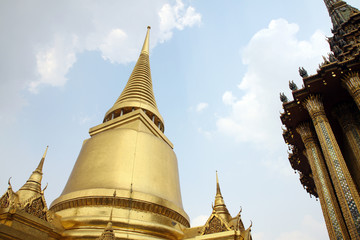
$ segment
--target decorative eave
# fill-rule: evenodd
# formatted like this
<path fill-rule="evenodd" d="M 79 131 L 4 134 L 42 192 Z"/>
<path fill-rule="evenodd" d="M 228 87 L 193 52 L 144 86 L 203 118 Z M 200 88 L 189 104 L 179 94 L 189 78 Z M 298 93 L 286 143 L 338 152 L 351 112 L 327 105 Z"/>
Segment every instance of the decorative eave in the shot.
<path fill-rule="evenodd" d="M 337 95 L 337 100 L 329 103 L 330 104 L 336 104 L 338 100 L 343 101 L 348 100 L 348 95 L 346 91 L 342 86 L 342 81 L 343 76 L 352 72 L 360 72 L 360 54 L 356 54 L 353 58 L 343 62 L 336 62 L 324 65 L 320 67 L 316 74 L 303 78 L 303 88 L 293 91 L 292 90 L 293 100 L 283 103 L 284 113 L 281 114 L 281 122 L 288 128 L 296 127 L 300 122 L 309 120 L 309 116 L 307 112 L 303 107 L 301 103 L 311 94 L 317 94 L 330 95 L 336 93 Z M 296 117 L 296 121 L 291 117 L 295 115 Z M 339 91 L 339 89 L 343 89 L 343 91 Z"/>

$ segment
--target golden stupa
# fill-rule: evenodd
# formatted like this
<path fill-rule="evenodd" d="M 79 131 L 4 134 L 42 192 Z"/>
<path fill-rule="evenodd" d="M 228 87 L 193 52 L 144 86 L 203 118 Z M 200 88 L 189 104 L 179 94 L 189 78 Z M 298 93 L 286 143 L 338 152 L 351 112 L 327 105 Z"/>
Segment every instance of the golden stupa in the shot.
<path fill-rule="evenodd" d="M 232 218 L 225 205 L 217 177 L 217 190 L 212 213 L 205 226 L 190 228 L 189 219 L 183 208 L 180 189 L 177 158 L 173 150 L 173 145 L 164 134 L 164 122 L 158 110 L 153 92 L 149 60 L 149 36 L 150 28 L 149 26 L 139 58 L 123 91 L 115 103 L 107 112 L 102 123 L 89 130 L 90 138 L 85 140 L 72 172 L 62 193 L 51 205 L 48 210 L 41 185 L 42 169 L 45 158 L 45 154 L 26 184 L 18 192 L 14 193 L 9 181 L 9 189 L 0 199 L 0 239 L 18 239 L 29 240 L 50 239 L 54 240 L 99 239 L 167 239 L 171 240 L 188 239 L 228 239 L 251 240 L 251 227 L 245 230 L 239 213 L 236 217 Z"/>
<path fill-rule="evenodd" d="M 180 190 L 177 159 L 172 144 L 164 134 L 163 120 L 157 108 L 153 92 L 149 60 L 149 35 L 150 27 L 148 27 L 146 38 L 139 58 L 125 88 L 114 105 L 106 114 L 103 123 L 90 129 L 90 138 L 84 141 L 81 151 L 66 185 L 60 197 L 53 202 L 50 208 L 62 217 L 65 229 L 64 235 L 72 239 L 85 236 L 99 236 L 108 222 L 109 206 L 115 189 L 117 194 L 112 222 L 118 237 L 137 239 L 158 239 L 169 238 L 176 239 L 181 237 L 182 233 L 181 229 L 189 226 L 189 218 L 183 209 Z"/>

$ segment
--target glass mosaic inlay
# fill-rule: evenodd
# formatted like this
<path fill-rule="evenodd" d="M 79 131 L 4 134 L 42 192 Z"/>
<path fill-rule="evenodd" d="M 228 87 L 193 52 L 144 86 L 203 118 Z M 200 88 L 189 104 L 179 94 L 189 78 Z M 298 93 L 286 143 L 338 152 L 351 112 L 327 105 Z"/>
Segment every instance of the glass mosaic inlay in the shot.
<path fill-rule="evenodd" d="M 325 139 L 326 145 L 330 155 L 331 160 L 335 168 L 335 171 L 337 175 L 342 190 L 345 196 L 345 198 L 355 225 L 355 227 L 359 235 L 360 235 L 360 214 L 358 209 L 355 203 L 351 192 L 345 177 L 336 153 L 325 125 L 324 122 L 320 122 L 320 128 Z"/>
<path fill-rule="evenodd" d="M 351 132 L 356 142 L 358 148 L 360 148 L 360 137 L 358 132 L 354 127 L 353 129 L 352 127 Z"/>
<path fill-rule="evenodd" d="M 322 171 L 319 158 L 315 149 L 315 146 L 312 146 L 311 149 L 314 160 L 314 162 L 318 177 L 321 184 L 321 187 L 326 205 L 327 206 L 328 212 L 337 240 L 342 240 L 343 238 L 341 231 L 340 226 L 338 222 L 333 204 L 331 199 L 330 194 L 325 181 L 325 177 Z"/>

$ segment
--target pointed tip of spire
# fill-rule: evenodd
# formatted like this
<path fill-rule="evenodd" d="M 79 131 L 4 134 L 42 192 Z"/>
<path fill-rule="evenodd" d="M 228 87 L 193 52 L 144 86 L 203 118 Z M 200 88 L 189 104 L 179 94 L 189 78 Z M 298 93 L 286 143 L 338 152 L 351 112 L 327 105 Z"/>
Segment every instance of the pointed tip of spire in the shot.
<path fill-rule="evenodd" d="M 216 169 L 216 195 L 221 195 L 220 186 L 218 176 L 218 172 Z"/>
<path fill-rule="evenodd" d="M 45 158 L 49 147 L 48 144 L 43 155 L 43 158 Z"/>
<path fill-rule="evenodd" d="M 149 55 L 149 39 L 150 31 L 151 27 L 149 25 L 147 28 L 147 31 L 145 39 L 142 50 L 141 49 L 141 54 L 143 54 L 144 53 Z"/>
<path fill-rule="evenodd" d="M 42 172 L 44 161 L 48 150 L 49 146 L 47 146 L 43 155 L 43 157 L 42 157 L 40 162 L 36 170 L 40 171 L 41 172 Z"/>

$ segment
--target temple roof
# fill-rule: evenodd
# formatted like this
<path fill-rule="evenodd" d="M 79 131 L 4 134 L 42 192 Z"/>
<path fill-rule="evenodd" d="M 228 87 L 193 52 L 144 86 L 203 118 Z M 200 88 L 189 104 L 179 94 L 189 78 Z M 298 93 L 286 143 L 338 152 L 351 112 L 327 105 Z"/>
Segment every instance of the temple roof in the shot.
<path fill-rule="evenodd" d="M 47 206 L 44 195 L 44 190 L 46 189 L 41 190 L 41 182 L 43 173 L 42 170 L 48 147 L 47 147 L 37 167 L 33 172 L 25 184 L 16 192 L 13 191 L 10 182 L 10 178 L 8 183 L 9 185 L 8 189 L 5 193 L 0 199 L 0 208 L 4 212 L 9 211 L 13 211 L 17 209 L 24 212 L 39 218 L 45 221 L 57 221 L 54 214 L 49 212 Z M 61 226 L 57 224 L 61 228 Z"/>
<path fill-rule="evenodd" d="M 185 235 L 185 239 L 198 239 L 197 236 L 202 235 L 200 239 L 238 239 L 251 240 L 251 226 L 246 230 L 242 221 L 241 217 L 242 207 L 239 212 L 235 217 L 231 217 L 227 208 L 225 204 L 221 193 L 219 181 L 217 171 L 216 174 L 216 191 L 215 202 L 213 206 L 213 210 L 210 216 L 206 222 L 204 226 L 191 228 L 184 231 Z"/>

